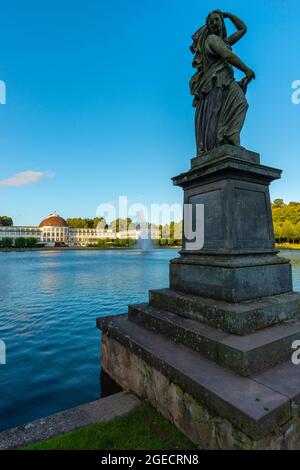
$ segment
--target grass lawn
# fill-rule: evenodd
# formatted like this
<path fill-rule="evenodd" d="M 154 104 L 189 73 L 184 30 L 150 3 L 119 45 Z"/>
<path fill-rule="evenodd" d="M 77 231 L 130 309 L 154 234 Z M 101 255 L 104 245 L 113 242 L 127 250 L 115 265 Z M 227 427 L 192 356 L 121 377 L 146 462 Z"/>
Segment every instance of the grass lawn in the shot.
<path fill-rule="evenodd" d="M 285 243 L 287 244 L 276 244 L 276 248 L 279 249 L 283 250 L 285 249 L 296 250 L 300 250 L 300 244 L 289 244 Z"/>
<path fill-rule="evenodd" d="M 178 450 L 196 450 L 195 446 L 170 423 L 153 409 L 149 404 L 145 403 L 136 410 L 125 417 L 117 418 L 112 421 L 98 424 L 69 433 L 52 439 L 48 441 L 28 446 L 23 450 Z"/>

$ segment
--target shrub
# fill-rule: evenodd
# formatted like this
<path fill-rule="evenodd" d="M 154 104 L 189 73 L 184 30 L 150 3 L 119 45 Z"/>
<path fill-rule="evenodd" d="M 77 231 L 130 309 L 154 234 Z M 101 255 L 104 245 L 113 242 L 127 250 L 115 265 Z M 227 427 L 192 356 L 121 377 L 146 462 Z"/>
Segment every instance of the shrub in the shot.
<path fill-rule="evenodd" d="M 36 247 L 36 246 L 38 242 L 38 240 L 37 239 L 32 237 L 33 238 L 28 238 L 26 241 L 26 245 L 28 248 L 32 248 Z"/>
<path fill-rule="evenodd" d="M 6 237 L 2 239 L 2 247 L 5 248 L 12 248 L 13 244 L 13 239 L 8 237 Z"/>
<path fill-rule="evenodd" d="M 20 237 L 15 239 L 15 247 L 18 248 L 25 248 L 26 246 L 26 239 L 24 237 Z"/>

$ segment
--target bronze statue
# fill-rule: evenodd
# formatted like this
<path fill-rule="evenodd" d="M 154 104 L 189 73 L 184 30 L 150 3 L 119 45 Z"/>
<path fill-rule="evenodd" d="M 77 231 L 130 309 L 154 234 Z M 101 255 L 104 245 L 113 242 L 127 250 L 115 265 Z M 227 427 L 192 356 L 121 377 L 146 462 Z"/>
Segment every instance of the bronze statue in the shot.
<path fill-rule="evenodd" d="M 190 84 L 191 93 L 194 97 L 193 105 L 196 109 L 195 116 L 195 123 L 197 150 L 197 156 L 216 147 L 226 143 L 238 146 L 240 145 L 240 135 L 245 119 L 248 108 L 246 97 L 247 86 L 255 77 L 253 70 L 246 66 L 238 56 L 232 52 L 232 46 L 240 40 L 247 32 L 247 28 L 244 22 L 231 13 L 223 13 L 219 10 L 215 10 L 207 16 L 206 24 L 193 35 L 193 44 L 190 49 L 194 55 L 193 67 L 197 68 L 197 72 L 192 78 Z M 228 38 L 224 18 L 229 18 L 238 30 Z M 245 73 L 245 77 L 240 83 L 235 80 L 233 66 Z"/>

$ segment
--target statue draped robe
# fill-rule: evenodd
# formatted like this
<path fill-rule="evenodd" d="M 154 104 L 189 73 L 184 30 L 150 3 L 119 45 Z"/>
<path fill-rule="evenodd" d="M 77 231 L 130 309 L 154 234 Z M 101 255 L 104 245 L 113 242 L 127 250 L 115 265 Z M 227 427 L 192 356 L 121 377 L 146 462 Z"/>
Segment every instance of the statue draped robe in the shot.
<path fill-rule="evenodd" d="M 243 90 L 240 84 L 235 80 L 233 68 L 229 63 L 214 52 L 210 44 L 211 35 L 206 38 L 203 44 L 199 44 L 197 34 L 194 37 L 194 46 L 190 49 L 196 53 L 193 66 L 198 68 L 198 72 L 193 77 L 191 81 L 191 92 L 194 97 L 194 106 L 196 107 L 195 118 L 195 126 L 197 149 L 197 155 L 210 150 L 225 143 L 232 143 L 231 136 L 238 136 L 238 141 L 243 126 L 248 108 L 248 104 Z M 214 36 L 218 41 L 222 41 L 228 49 L 232 48 L 223 38 Z M 201 63 L 197 63 L 199 48 L 201 46 Z"/>

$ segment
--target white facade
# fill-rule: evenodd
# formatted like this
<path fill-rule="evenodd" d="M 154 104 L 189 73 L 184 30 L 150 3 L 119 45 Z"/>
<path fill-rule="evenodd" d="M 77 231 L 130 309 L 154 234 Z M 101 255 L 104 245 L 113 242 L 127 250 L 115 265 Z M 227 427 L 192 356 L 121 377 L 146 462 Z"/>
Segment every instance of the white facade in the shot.
<path fill-rule="evenodd" d="M 110 229 L 106 230 L 101 229 L 85 229 L 87 228 L 78 229 L 70 228 L 66 226 L 50 226 L 45 225 L 41 227 L 18 226 L 6 227 L 0 227 L 0 240 L 4 238 L 11 238 L 14 240 L 17 238 L 36 238 L 40 244 L 44 244 L 46 246 L 55 246 L 55 244 L 64 244 L 70 246 L 86 246 L 90 244 L 96 244 L 98 240 L 109 239 L 129 239 L 140 240 L 142 232 L 139 230 L 134 230 L 124 231 L 116 233 Z M 159 239 L 159 233 L 157 230 L 150 234 L 152 239 Z"/>
<path fill-rule="evenodd" d="M 7 227 L 1 227 L 0 225 L 0 239 L 5 238 L 11 238 L 15 240 L 17 238 L 36 238 L 40 240 L 41 234 L 41 229 L 38 227 L 27 227 L 22 226 L 18 227 L 17 226 Z"/>

